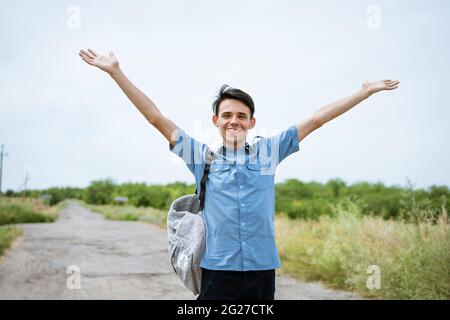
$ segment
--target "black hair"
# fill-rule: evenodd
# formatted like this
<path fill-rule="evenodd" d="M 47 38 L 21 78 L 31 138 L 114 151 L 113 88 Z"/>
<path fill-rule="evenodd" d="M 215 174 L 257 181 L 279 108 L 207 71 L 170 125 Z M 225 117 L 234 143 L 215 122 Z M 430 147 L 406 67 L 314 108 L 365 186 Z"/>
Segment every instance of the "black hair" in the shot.
<path fill-rule="evenodd" d="M 239 89 L 234 88 L 226 84 L 223 84 L 220 89 L 216 99 L 212 104 L 214 114 L 217 116 L 219 115 L 219 107 L 221 102 L 227 99 L 235 99 L 240 101 L 246 105 L 250 110 L 250 118 L 254 118 L 253 117 L 255 110 L 254 104 L 253 100 L 250 95 Z"/>

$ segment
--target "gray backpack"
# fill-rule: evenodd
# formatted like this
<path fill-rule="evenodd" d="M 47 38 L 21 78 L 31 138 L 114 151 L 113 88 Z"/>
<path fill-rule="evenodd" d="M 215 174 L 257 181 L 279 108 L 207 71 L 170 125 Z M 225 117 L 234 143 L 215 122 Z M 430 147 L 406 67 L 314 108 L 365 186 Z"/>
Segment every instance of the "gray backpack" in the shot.
<path fill-rule="evenodd" d="M 179 277 L 185 286 L 196 295 L 200 293 L 201 283 L 201 270 L 199 265 L 204 253 L 205 247 L 205 227 L 202 213 L 206 190 L 206 182 L 211 163 L 215 158 L 216 154 L 207 148 L 206 153 L 205 169 L 202 177 L 200 195 L 196 189 L 196 194 L 187 195 L 180 197 L 173 202 L 169 210 L 167 221 L 168 243 L 168 249 L 172 266 L 175 272 Z"/>

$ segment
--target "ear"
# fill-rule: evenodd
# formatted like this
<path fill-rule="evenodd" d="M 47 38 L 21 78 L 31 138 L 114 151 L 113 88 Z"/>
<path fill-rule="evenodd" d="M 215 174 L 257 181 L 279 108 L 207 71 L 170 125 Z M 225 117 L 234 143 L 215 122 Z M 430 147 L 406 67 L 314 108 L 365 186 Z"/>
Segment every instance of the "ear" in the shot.
<path fill-rule="evenodd" d="M 254 117 L 250 120 L 251 122 L 251 129 L 253 129 L 256 124 L 256 118 Z"/>
<path fill-rule="evenodd" d="M 212 121 L 215 126 L 218 127 L 217 120 L 218 122 L 218 117 L 214 114 L 212 118 Z"/>

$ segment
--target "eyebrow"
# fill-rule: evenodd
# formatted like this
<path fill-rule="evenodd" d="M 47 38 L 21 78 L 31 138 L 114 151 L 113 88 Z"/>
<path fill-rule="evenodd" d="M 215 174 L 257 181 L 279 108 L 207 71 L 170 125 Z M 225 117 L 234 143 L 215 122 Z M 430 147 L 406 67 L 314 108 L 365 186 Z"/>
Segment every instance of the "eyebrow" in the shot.
<path fill-rule="evenodd" d="M 224 116 L 222 115 L 229 115 L 233 113 L 231 112 L 224 112 L 220 115 Z M 247 114 L 242 112 L 238 112 L 237 114 L 239 115 L 243 115 L 247 117 L 248 115 Z"/>

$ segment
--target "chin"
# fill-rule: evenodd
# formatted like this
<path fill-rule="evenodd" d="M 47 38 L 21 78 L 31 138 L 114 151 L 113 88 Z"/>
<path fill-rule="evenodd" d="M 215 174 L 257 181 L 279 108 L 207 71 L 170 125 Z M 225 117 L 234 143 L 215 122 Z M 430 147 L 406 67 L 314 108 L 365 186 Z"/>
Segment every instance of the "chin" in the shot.
<path fill-rule="evenodd" d="M 222 132 L 222 138 L 226 140 L 227 141 L 231 141 L 234 143 L 238 143 L 246 140 L 246 132 L 244 131 L 235 132 L 231 132 L 227 130 L 226 130 Z"/>
<path fill-rule="evenodd" d="M 241 139 L 243 135 L 242 132 L 233 133 L 235 132 L 229 132 L 227 131 L 224 136 L 228 138 L 231 138 L 235 140 L 239 140 Z"/>

